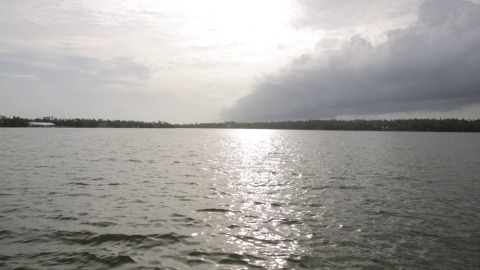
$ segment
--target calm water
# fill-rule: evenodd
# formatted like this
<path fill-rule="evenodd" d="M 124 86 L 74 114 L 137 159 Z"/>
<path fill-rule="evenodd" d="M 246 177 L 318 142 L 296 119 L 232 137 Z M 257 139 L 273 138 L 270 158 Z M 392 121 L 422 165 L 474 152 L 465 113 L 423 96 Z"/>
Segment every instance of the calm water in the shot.
<path fill-rule="evenodd" d="M 480 134 L 451 133 L 350 132 L 253 130 L 124 129 L 0 129 L 0 269 L 7 269 L 155 269 L 326 269 L 351 268 L 374 269 L 471 269 L 480 267 Z"/>

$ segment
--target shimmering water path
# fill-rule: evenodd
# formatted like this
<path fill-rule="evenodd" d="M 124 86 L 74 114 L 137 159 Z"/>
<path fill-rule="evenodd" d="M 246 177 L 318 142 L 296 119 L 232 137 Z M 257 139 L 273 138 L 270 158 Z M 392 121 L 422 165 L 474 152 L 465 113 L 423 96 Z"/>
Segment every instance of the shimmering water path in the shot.
<path fill-rule="evenodd" d="M 480 134 L 454 133 L 426 133 L 248 130 L 130 129 L 25 129 L 0 129 L 0 269 L 7 269 L 334 269 L 345 268 L 380 269 L 474 269 L 480 266 Z"/>

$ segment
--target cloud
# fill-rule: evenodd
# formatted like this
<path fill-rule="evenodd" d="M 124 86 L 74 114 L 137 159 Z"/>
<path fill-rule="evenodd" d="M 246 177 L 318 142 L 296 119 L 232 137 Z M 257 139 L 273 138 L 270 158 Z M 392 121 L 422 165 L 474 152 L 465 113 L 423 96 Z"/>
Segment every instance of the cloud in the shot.
<path fill-rule="evenodd" d="M 112 58 L 107 60 L 97 59 L 75 55 L 61 55 L 32 52 L 20 52 L 16 53 L 0 53 L 0 108 L 5 115 L 20 115 L 26 117 L 36 117 L 44 115 L 53 115 L 63 117 L 100 117 L 97 115 L 114 117 L 129 117 L 143 108 L 140 104 L 147 104 L 152 107 L 152 97 L 148 94 L 138 90 L 145 89 L 144 80 L 148 79 L 152 73 L 151 69 L 129 58 Z M 125 111 L 130 113 L 125 116 Z"/>
<path fill-rule="evenodd" d="M 256 86 L 252 93 L 238 100 L 235 105 L 225 110 L 224 115 L 225 119 L 253 121 L 328 118 L 346 115 L 369 115 L 417 111 L 449 111 L 480 103 L 480 31 L 480 5 L 470 2 L 454 0 L 430 0 L 422 3 L 418 12 L 418 21 L 409 27 L 388 32 L 386 41 L 375 46 L 360 36 L 353 36 L 343 47 L 332 54 L 316 56 L 316 54 L 301 56 L 276 75 L 269 76 Z"/>
<path fill-rule="evenodd" d="M 0 53 L 0 77 L 7 78 L 19 77 L 15 74 L 20 74 L 25 77 L 36 80 L 40 84 L 48 85 L 48 87 L 53 89 L 67 86 L 71 89 L 75 88 L 77 84 L 88 85 L 95 85 L 100 88 L 103 82 L 114 82 L 122 84 L 139 80 L 148 79 L 152 73 L 151 69 L 128 58 L 123 58 L 119 57 L 108 60 L 97 59 L 75 55 L 56 55 L 36 53 Z"/>
<path fill-rule="evenodd" d="M 297 16 L 293 17 L 292 24 L 298 28 L 311 28 L 332 29 L 374 23 L 380 20 L 384 21 L 396 17 L 409 16 L 412 10 L 416 8 L 421 0 L 386 1 L 382 0 L 344 0 L 340 1 L 334 0 L 296 0 L 298 8 Z"/>

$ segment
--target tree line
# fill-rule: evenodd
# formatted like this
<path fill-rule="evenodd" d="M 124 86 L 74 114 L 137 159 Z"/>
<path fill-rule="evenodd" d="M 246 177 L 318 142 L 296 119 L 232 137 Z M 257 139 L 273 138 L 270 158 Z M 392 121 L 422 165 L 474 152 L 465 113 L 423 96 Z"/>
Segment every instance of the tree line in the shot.
<path fill-rule="evenodd" d="M 425 131 L 448 132 L 480 132 L 480 119 L 475 120 L 455 119 L 408 119 L 386 120 L 364 120 L 360 119 L 354 120 L 313 120 L 291 121 L 269 122 L 253 122 L 255 123 L 241 122 L 207 123 L 174 125 L 179 128 L 221 128 L 254 129 L 285 129 L 308 130 L 340 130 L 363 131 Z"/>
<path fill-rule="evenodd" d="M 77 118 L 69 119 L 63 119 L 51 117 L 47 117 L 31 119 L 18 117 L 17 116 L 9 117 L 0 116 L 0 127 L 28 127 L 30 122 L 48 122 L 52 123 L 57 127 L 83 127 L 94 128 L 98 127 L 111 128 L 218 128 L 247 129 L 285 129 L 308 130 L 341 130 L 364 131 L 424 131 L 447 132 L 480 132 L 480 119 L 475 120 L 455 119 L 408 119 L 386 120 L 365 120 L 361 119 L 353 120 L 310 120 L 290 121 L 268 122 L 233 122 L 211 123 L 179 124 L 174 125 L 163 121 L 152 122 L 116 120 L 92 119 Z"/>
<path fill-rule="evenodd" d="M 0 127 L 28 127 L 30 122 L 46 122 L 53 123 L 57 127 L 66 127 L 89 128 L 95 128 L 99 127 L 110 128 L 172 128 L 175 126 L 164 121 L 152 122 L 135 121 L 117 120 L 91 119 L 78 118 L 68 119 L 63 119 L 51 117 L 47 117 L 31 119 L 18 117 L 16 116 L 10 117 L 6 117 L 0 116 Z"/>

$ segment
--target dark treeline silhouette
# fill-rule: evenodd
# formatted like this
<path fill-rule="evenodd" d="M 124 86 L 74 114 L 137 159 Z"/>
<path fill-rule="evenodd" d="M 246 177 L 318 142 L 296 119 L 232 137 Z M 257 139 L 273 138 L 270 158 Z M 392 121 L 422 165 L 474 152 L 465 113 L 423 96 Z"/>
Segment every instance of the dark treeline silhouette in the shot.
<path fill-rule="evenodd" d="M 114 128 L 221 128 L 246 129 L 286 129 L 309 130 L 346 130 L 369 131 L 426 131 L 449 132 L 480 132 L 480 119 L 475 120 L 455 119 L 409 119 L 387 120 L 316 120 L 294 121 L 270 122 L 255 122 L 251 123 L 245 122 L 202 123 L 197 124 L 180 124 L 174 125 L 163 121 L 153 122 L 131 121 L 119 120 L 87 119 L 80 118 L 70 119 L 62 119 L 51 117 L 47 117 L 32 119 L 22 118 L 14 116 L 12 118 L 0 116 L 0 127 L 28 127 L 30 122 L 47 122 L 52 123 L 57 127 L 86 127 L 93 128 L 97 127 Z"/>
<path fill-rule="evenodd" d="M 287 129 L 310 130 L 346 130 L 369 131 L 426 131 L 449 132 L 480 132 L 480 120 L 440 119 L 401 119 L 397 120 L 317 120 L 295 121 L 271 122 L 262 122 L 248 123 L 238 122 L 208 123 L 192 124 L 174 125 L 179 128 L 229 128 L 252 129 Z"/>
<path fill-rule="evenodd" d="M 0 116 L 0 127 L 28 127 L 30 122 L 46 122 L 53 123 L 57 127 L 84 127 L 93 128 L 97 127 L 114 128 L 172 128 L 175 126 L 166 122 L 161 121 L 155 122 L 131 121 L 119 120 L 87 119 L 80 118 L 70 119 L 62 119 L 51 117 L 47 117 L 32 119 L 21 118 L 16 116 L 9 118 Z"/>

